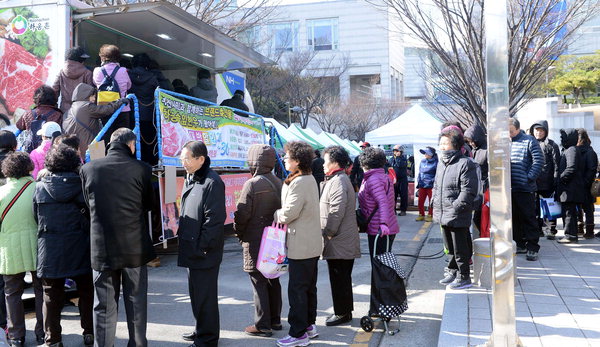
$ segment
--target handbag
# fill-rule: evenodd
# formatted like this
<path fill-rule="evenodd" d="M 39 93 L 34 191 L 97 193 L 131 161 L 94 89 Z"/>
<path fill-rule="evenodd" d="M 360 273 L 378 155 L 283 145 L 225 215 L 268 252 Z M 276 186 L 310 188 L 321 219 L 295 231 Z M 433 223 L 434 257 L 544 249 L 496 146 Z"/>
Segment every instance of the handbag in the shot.
<path fill-rule="evenodd" d="M 551 197 L 547 198 L 540 197 L 540 210 L 541 208 L 540 215 L 544 218 L 550 220 L 554 220 L 561 217 L 562 213 L 561 206 L 559 202 L 555 201 L 554 194 Z"/>
<path fill-rule="evenodd" d="M 263 231 L 256 267 L 266 278 L 271 279 L 278 278 L 284 273 L 288 271 L 288 263 L 286 245 L 287 226 L 274 223 L 270 226 L 265 227 Z"/>
<path fill-rule="evenodd" d="M 592 183 L 590 190 L 592 196 L 596 198 L 596 197 L 600 197 L 600 179 L 595 179 Z"/>
<path fill-rule="evenodd" d="M 13 198 L 9 203 L 2 213 L 0 217 L 0 229 L 1 231 L 1 226 L 3 221 L 5 217 L 9 211 L 26 189 L 29 185 L 33 183 L 33 181 L 27 181 L 24 185 Z"/>
<path fill-rule="evenodd" d="M 357 224 L 359 229 L 359 233 L 365 233 L 367 232 L 368 226 L 374 215 L 377 211 L 379 206 L 377 206 L 372 212 L 369 217 L 365 219 L 365 218 L 360 208 L 356 209 L 356 216 Z"/>

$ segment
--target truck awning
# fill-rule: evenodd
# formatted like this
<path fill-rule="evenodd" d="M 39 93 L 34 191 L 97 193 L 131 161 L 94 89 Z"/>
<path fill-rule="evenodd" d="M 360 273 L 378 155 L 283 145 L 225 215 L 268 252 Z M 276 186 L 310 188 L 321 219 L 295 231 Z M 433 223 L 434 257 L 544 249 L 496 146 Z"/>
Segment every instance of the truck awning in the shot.
<path fill-rule="evenodd" d="M 105 43 L 113 43 L 118 45 L 122 53 L 135 54 L 142 50 L 150 48 L 158 51 L 158 56 L 152 56 L 162 66 L 177 64 L 172 58 L 174 56 L 191 64 L 217 72 L 229 70 L 251 68 L 266 64 L 274 64 L 269 59 L 226 35 L 175 5 L 163 2 L 152 2 L 106 7 L 101 7 L 73 10 L 73 17 L 76 42 L 86 41 L 89 50 L 96 49 Z M 105 35 L 97 35 L 99 27 L 115 35 L 113 42 Z M 118 37 L 124 37 L 130 40 L 122 40 Z"/>

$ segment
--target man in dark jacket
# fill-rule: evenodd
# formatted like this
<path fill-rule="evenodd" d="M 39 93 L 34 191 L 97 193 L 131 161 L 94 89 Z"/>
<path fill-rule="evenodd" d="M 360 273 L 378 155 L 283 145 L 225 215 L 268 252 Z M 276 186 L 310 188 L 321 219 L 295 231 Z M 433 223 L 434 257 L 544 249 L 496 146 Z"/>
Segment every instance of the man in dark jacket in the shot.
<path fill-rule="evenodd" d="M 359 160 L 359 156 L 356 156 L 353 162 L 353 166 L 352 167 L 350 176 L 349 176 L 352 183 L 356 192 L 358 192 L 362 183 L 363 178 L 364 176 L 364 172 L 360 165 Z M 366 142 L 362 142 L 360 146 L 360 147 L 363 151 L 366 148 L 371 146 L 370 143 Z"/>
<path fill-rule="evenodd" d="M 150 166 L 134 158 L 136 137 L 132 131 L 126 128 L 119 128 L 111 136 L 111 140 L 106 157 L 94 160 L 83 166 L 80 173 L 85 198 L 90 210 L 91 218 L 91 263 L 94 274 L 95 299 L 94 308 L 94 333 L 96 346 L 114 346 L 116 330 L 118 300 L 122 282 L 129 334 L 129 345 L 147 346 L 146 332 L 147 314 L 147 272 L 146 263 L 155 258 L 152 242 L 148 233 L 147 212 L 151 209 L 154 195 L 151 181 L 152 175 Z"/>
<path fill-rule="evenodd" d="M 515 118 L 509 118 L 509 133 L 512 141 L 511 152 L 511 174 L 512 206 L 513 238 L 517 245 L 517 253 L 527 253 L 527 260 L 533 261 L 537 260 L 539 249 L 539 234 L 536 216 L 535 192 L 537 191 L 536 181 L 540 173 L 544 163 L 544 158 L 538 142 L 534 137 L 527 135 L 521 130 L 519 121 Z"/>
<path fill-rule="evenodd" d="M 560 158 L 560 150 L 557 144 L 552 140 L 548 138 L 548 122 L 545 120 L 541 120 L 534 123 L 530 128 L 530 132 L 538 141 L 545 160 L 541 172 L 536 181 L 537 189 L 537 204 L 539 207 L 540 198 L 549 198 L 555 194 L 558 183 L 559 174 L 558 169 Z M 556 220 L 548 220 L 550 230 L 546 236 L 549 239 L 553 240 L 557 232 L 556 227 Z M 540 214 L 540 209 L 536 207 L 536 213 L 538 220 L 539 232 L 542 233 L 542 228 L 544 224 L 544 218 Z M 558 196 L 555 197 L 558 201 Z"/>
<path fill-rule="evenodd" d="M 197 74 L 197 79 L 198 77 L 197 85 L 191 88 L 190 92 L 192 96 L 209 102 L 216 103 L 218 94 L 215 86 L 211 79 L 211 75 L 209 71 L 205 69 L 199 68 Z"/>
<path fill-rule="evenodd" d="M 245 183 L 238 199 L 234 216 L 234 230 L 242 243 L 244 264 L 242 269 L 249 274 L 254 293 L 255 317 L 254 324 L 245 328 L 246 335 L 272 337 L 272 330 L 281 330 L 281 310 L 282 306 L 281 291 L 281 286 L 278 278 L 270 279 L 266 278 L 256 268 L 260 245 L 264 228 L 272 224 L 275 211 L 281 207 L 281 194 L 282 182 L 271 173 L 276 163 L 275 149 L 268 145 L 255 144 L 248 149 L 248 163 L 250 171 L 253 177 Z"/>
<path fill-rule="evenodd" d="M 221 106 L 225 106 L 240 110 L 246 111 L 250 111 L 249 110 L 248 106 L 244 103 L 244 91 L 240 90 L 236 90 L 233 95 L 232 98 L 223 100 L 220 105 Z M 234 111 L 234 113 L 243 117 L 248 117 L 248 114 L 242 112 Z"/>
<path fill-rule="evenodd" d="M 563 150 L 559 165 L 559 180 L 558 193 L 560 197 L 564 219 L 565 231 L 565 237 L 558 241 L 560 243 L 578 243 L 577 226 L 577 205 L 584 201 L 584 188 L 583 167 L 579 152 L 576 147 L 578 140 L 578 134 L 576 129 L 561 129 L 560 131 Z"/>
<path fill-rule="evenodd" d="M 154 152 L 156 144 L 156 128 L 154 124 L 154 96 L 155 90 L 159 85 L 157 78 L 149 69 L 151 59 L 145 52 L 134 56 L 132 60 L 133 69 L 127 70 L 132 84 L 129 92 L 135 94 L 138 99 L 139 109 L 139 116 L 141 137 L 144 139 L 141 143 L 141 159 L 151 165 L 155 165 L 158 159 Z M 134 121 L 133 112 L 130 112 L 130 128 L 134 127 Z"/>
<path fill-rule="evenodd" d="M 179 242 L 178 266 L 188 268 L 188 282 L 192 309 L 196 322 L 194 331 L 183 335 L 183 339 L 195 342 L 189 347 L 198 346 L 217 346 L 219 338 L 219 318 L 217 286 L 219 269 L 223 254 L 224 240 L 224 223 L 226 218 L 225 195 L 225 186 L 218 174 L 210 168 L 210 160 L 205 144 L 199 141 L 190 141 L 183 147 L 180 157 L 188 176 L 182 192 L 181 209 L 178 232 Z"/>
<path fill-rule="evenodd" d="M 594 181 L 597 172 L 598 162 L 597 154 L 591 146 L 591 141 L 586 130 L 581 128 L 577 129 L 578 135 L 577 150 L 579 151 L 582 171 L 583 180 L 584 184 L 583 189 L 584 198 L 582 204 L 578 205 L 580 223 L 578 227 L 580 233 L 584 233 L 584 238 L 589 239 L 594 239 L 594 203 L 595 199 L 591 193 L 591 187 Z M 584 231 L 584 224 L 585 226 L 585 234 Z M 585 216 L 585 221 L 583 220 Z"/>
<path fill-rule="evenodd" d="M 323 182 L 325 178 L 325 174 L 323 164 L 324 164 L 324 160 L 321 156 L 321 154 L 319 150 L 315 150 L 315 157 L 312 162 L 311 166 L 312 172 L 312 174 L 316 181 L 320 193 L 320 188 L 321 182 Z"/>
<path fill-rule="evenodd" d="M 403 153 L 404 149 L 401 145 L 396 145 L 393 150 L 393 157 L 389 159 L 388 165 L 394 169 L 396 176 L 396 184 L 394 185 L 395 195 L 396 200 L 400 195 L 400 211 L 398 215 L 402 216 L 406 215 L 406 211 L 408 206 L 408 174 L 407 170 L 408 162 L 406 157 Z"/>
<path fill-rule="evenodd" d="M 465 131 L 464 138 L 471 148 L 471 154 L 474 161 L 479 165 L 481 178 L 481 184 L 482 192 L 485 192 L 489 188 L 488 173 L 488 161 L 487 138 L 485 130 L 480 124 L 474 124 Z M 474 207 L 473 222 L 481 234 L 481 219 L 482 207 L 479 203 Z"/>

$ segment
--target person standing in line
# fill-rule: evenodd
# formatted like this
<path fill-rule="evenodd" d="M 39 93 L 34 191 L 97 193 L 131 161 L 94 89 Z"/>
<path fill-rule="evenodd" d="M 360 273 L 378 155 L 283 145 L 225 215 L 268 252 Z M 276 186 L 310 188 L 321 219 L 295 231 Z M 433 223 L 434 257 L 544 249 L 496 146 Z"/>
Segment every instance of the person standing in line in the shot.
<path fill-rule="evenodd" d="M 129 128 L 119 128 L 112 134 L 106 157 L 94 160 L 84 165 L 80 171 L 84 196 L 91 215 L 90 242 L 91 264 L 93 271 L 95 296 L 94 305 L 94 347 L 106 347 L 114 345 L 118 318 L 117 314 L 120 291 L 122 285 L 129 335 L 128 346 L 144 347 L 148 345 L 146 336 L 147 314 L 147 297 L 148 283 L 146 263 L 155 258 L 153 246 L 148 232 L 147 217 L 152 206 L 154 197 L 151 166 L 135 159 L 136 135 Z"/>
<path fill-rule="evenodd" d="M 440 159 L 437 170 L 433 191 L 433 202 L 434 220 L 439 223 L 442 229 L 445 246 L 451 256 L 450 260 L 445 271 L 445 277 L 439 282 L 453 289 L 464 289 L 472 286 L 469 264 L 472 254 L 472 248 L 469 229 L 472 219 L 473 203 L 478 195 L 479 181 L 477 164 L 461 152 L 465 140 L 458 129 L 446 129 L 441 132 L 439 145 L 440 151 Z"/>
<path fill-rule="evenodd" d="M 217 104 L 216 103 L 218 95 L 216 88 L 211 78 L 211 73 L 207 69 L 199 68 L 197 72 L 197 85 L 190 89 L 191 96 L 207 101 Z"/>
<path fill-rule="evenodd" d="M 577 129 L 578 135 L 577 149 L 579 153 L 580 166 L 583 171 L 583 190 L 584 198 L 582 203 L 578 206 L 579 212 L 585 215 L 585 228 L 584 239 L 594 239 L 594 203 L 595 199 L 591 193 L 591 187 L 596 175 L 598 164 L 598 158 L 596 153 L 591 146 L 591 141 L 586 130 L 582 128 Z"/>
<path fill-rule="evenodd" d="M 471 155 L 474 161 L 479 165 L 481 177 L 481 182 L 482 192 L 484 195 L 489 188 L 488 173 L 488 160 L 487 137 L 484 129 L 480 124 L 475 124 L 467 129 L 464 134 L 464 139 L 471 148 Z M 474 207 L 473 222 L 480 235 L 488 230 L 482 230 L 481 222 L 482 220 L 482 207 L 479 203 Z"/>
<path fill-rule="evenodd" d="M 345 171 L 346 167 L 350 165 L 351 160 L 347 151 L 342 146 L 331 146 L 324 149 L 324 161 L 323 168 L 326 173 L 325 180 L 322 184 L 322 192 L 320 200 L 320 214 L 321 228 L 324 242 L 323 257 L 327 262 L 334 309 L 334 313 L 326 321 L 326 326 L 333 326 L 352 321 L 353 308 L 352 271 L 355 259 L 360 257 L 360 243 L 355 211 L 356 199 L 356 194 Z"/>
<path fill-rule="evenodd" d="M 42 141 L 39 146 L 30 153 L 30 158 L 34 164 L 34 168 L 32 172 L 33 179 L 38 179 L 38 173 L 44 168 L 44 164 L 45 158 L 51 147 L 53 138 L 61 135 L 61 129 L 60 125 L 54 122 L 45 122 L 37 133 L 38 136 L 41 136 Z"/>
<path fill-rule="evenodd" d="M 86 59 L 90 57 L 84 50 L 82 47 L 77 46 L 67 50 L 65 63 L 54 83 L 52 87 L 58 97 L 60 95 L 60 109 L 65 116 L 72 105 L 72 95 L 74 90 L 80 83 L 84 83 L 94 87 L 92 72 L 83 64 Z"/>
<path fill-rule="evenodd" d="M 315 157 L 312 161 L 311 167 L 312 173 L 312 174 L 316 181 L 319 188 L 319 194 L 321 191 L 321 183 L 324 181 L 325 177 L 324 164 L 324 160 L 321 156 L 321 152 L 318 150 L 314 150 Z"/>
<path fill-rule="evenodd" d="M 406 158 L 404 154 L 404 148 L 400 145 L 396 145 L 393 149 L 393 157 L 389 161 L 388 165 L 394 169 L 396 176 L 396 184 L 394 185 L 394 189 L 395 199 L 400 198 L 400 212 L 397 214 L 400 216 L 405 216 L 408 205 L 408 176 L 407 167 L 408 163 Z"/>
<path fill-rule="evenodd" d="M 63 113 L 57 106 L 57 102 L 58 100 L 56 94 L 52 88 L 43 84 L 34 91 L 33 100 L 35 107 L 24 115 L 17 121 L 16 126 L 19 130 L 30 130 L 32 122 L 36 120 L 42 120 L 45 122 L 55 122 L 60 125 L 63 119 Z"/>
<path fill-rule="evenodd" d="M 7 339 L 11 347 L 21 347 L 25 345 L 26 328 L 24 306 L 22 299 L 25 285 L 24 279 L 26 272 L 31 272 L 35 297 L 35 303 L 36 321 L 34 329 L 37 345 L 44 345 L 43 312 L 42 314 L 43 298 L 42 285 L 36 274 L 37 260 L 37 226 L 34 216 L 32 205 L 33 197 L 36 185 L 29 173 L 33 170 L 33 164 L 26 152 L 11 152 L 2 162 L 1 170 L 7 181 L 0 189 L 0 210 L 5 216 L 1 223 L 0 236 L 0 274 L 3 275 L 8 325 Z"/>
<path fill-rule="evenodd" d="M 421 160 L 419 171 L 417 189 L 418 187 L 418 201 L 419 215 L 416 219 L 416 221 L 423 221 L 430 222 L 432 221 L 433 211 L 431 202 L 432 194 L 432 190 L 436 174 L 438 162 L 438 158 L 434 148 L 430 147 L 425 148 L 419 151 L 426 157 Z M 424 204 L 427 198 L 429 198 L 429 207 L 428 215 L 425 216 Z"/>
<path fill-rule="evenodd" d="M 557 241 L 560 243 L 578 243 L 577 212 L 577 205 L 583 203 L 584 199 L 584 180 L 583 163 L 580 158 L 581 154 L 576 146 L 578 141 L 578 133 L 576 129 L 560 129 L 561 139 L 561 145 L 563 148 L 559 165 L 559 184 L 557 192 L 559 194 L 562 210 L 565 236 Z"/>
<path fill-rule="evenodd" d="M 278 223 L 287 224 L 287 254 L 289 265 L 288 300 L 290 305 L 288 319 L 290 326 L 288 336 L 276 341 L 278 346 L 306 346 L 310 343 L 309 339 L 317 337 L 318 333 L 316 329 L 318 261 L 323 248 L 323 242 L 319 218 L 319 200 L 316 182 L 311 173 L 311 165 L 313 157 L 313 149 L 308 143 L 300 141 L 289 141 L 284 148 L 286 154 L 284 158 L 286 169 L 290 173 L 284 182 L 281 195 L 282 207 L 275 212 L 275 219 Z"/>
<path fill-rule="evenodd" d="M 229 107 L 248 112 L 249 110 L 248 106 L 244 103 L 244 90 L 236 90 L 233 95 L 230 99 L 226 99 L 221 102 L 220 106 L 224 106 Z M 240 116 L 244 117 L 248 117 L 248 114 L 242 112 L 234 111 L 234 113 Z"/>
<path fill-rule="evenodd" d="M 183 340 L 194 341 L 189 347 L 212 346 L 217 346 L 220 333 L 218 298 L 218 274 L 223 255 L 224 239 L 224 225 L 226 217 L 225 196 L 225 186 L 219 175 L 210 168 L 210 159 L 206 145 L 199 141 L 190 141 L 184 145 L 180 157 L 187 174 L 186 182 L 181 195 L 181 212 L 178 233 L 179 241 L 178 266 L 188 268 L 188 282 L 192 311 L 196 322 L 194 331 L 183 335 Z"/>
<path fill-rule="evenodd" d="M 391 251 L 395 236 L 399 231 L 399 227 L 395 211 L 395 194 L 393 185 L 387 173 L 384 168 L 386 164 L 386 157 L 384 151 L 379 148 L 366 148 L 359 156 L 360 164 L 364 171 L 364 179 L 358 194 L 359 206 L 363 216 L 373 216 L 368 224 L 367 231 L 370 258 L 373 259 L 373 255 L 377 255 Z M 372 274 L 371 279 L 371 295 L 369 315 L 373 315 L 378 311 L 373 299 L 375 290 L 377 290 L 373 285 L 374 282 Z M 385 237 L 379 237 L 375 245 L 375 239 L 378 234 Z"/>
<path fill-rule="evenodd" d="M 15 152 L 17 147 L 17 140 L 13 132 L 6 130 L 0 130 L 0 187 L 6 184 L 7 179 L 2 172 L 1 168 L 1 164 L 7 156 L 11 153 Z M 7 331 L 7 320 L 6 303 L 4 289 L 4 279 L 2 275 L 0 275 L 0 329 Z"/>
<path fill-rule="evenodd" d="M 255 312 L 254 324 L 245 328 L 245 333 L 252 336 L 261 336 L 268 337 L 272 336 L 272 330 L 281 330 L 281 312 L 282 304 L 281 287 L 279 278 L 269 279 L 263 276 L 256 268 L 260 245 L 264 228 L 273 223 L 275 211 L 281 208 L 281 194 L 282 182 L 271 173 L 276 163 L 275 149 L 268 145 L 256 144 L 251 146 L 248 151 L 248 166 L 253 177 L 245 182 L 239 197 L 234 215 L 234 228 L 236 235 L 241 241 L 243 249 L 244 271 L 248 273 L 253 287 Z"/>
<path fill-rule="evenodd" d="M 37 276 L 41 279 L 44 292 L 43 314 L 46 345 L 58 347 L 62 346 L 61 327 L 61 313 L 65 300 L 65 278 L 71 278 L 76 282 L 79 299 L 78 303 L 84 346 L 93 346 L 93 314 L 94 292 L 90 257 L 89 212 L 85 204 L 79 172 L 81 160 L 77 150 L 66 145 L 60 145 L 51 149 L 46 158 L 45 165 L 48 172 L 36 186 L 33 202 L 34 215 L 38 225 L 38 255 Z"/>
<path fill-rule="evenodd" d="M 349 177 L 354 187 L 356 193 L 358 192 L 362 184 L 363 176 L 364 178 L 364 172 L 360 164 L 359 160 L 359 156 L 355 156 Z M 370 142 L 362 142 L 360 145 L 361 150 L 363 151 L 367 148 L 371 147 Z"/>
<path fill-rule="evenodd" d="M 520 122 L 514 117 L 509 119 L 509 133 L 512 142 L 511 151 L 511 181 L 513 238 L 517 245 L 517 253 L 520 254 L 526 253 L 526 259 L 530 261 L 534 261 L 538 259 L 539 245 L 539 230 L 536 215 L 536 206 L 535 193 L 537 190 L 536 181 L 541 171 L 544 164 L 544 157 L 538 142 L 533 136 L 527 135 L 520 128 Z"/>
<path fill-rule="evenodd" d="M 536 196 L 537 206 L 539 206 L 541 198 L 549 198 L 555 195 L 555 200 L 560 200 L 556 194 L 556 190 L 558 185 L 559 175 L 559 165 L 561 153 L 558 145 L 552 140 L 548 138 L 548 122 L 545 120 L 541 120 L 534 123 L 530 128 L 530 133 L 537 139 L 544 157 L 544 164 L 542 167 L 541 172 L 536 181 L 537 189 Z M 546 236 L 547 239 L 554 240 L 557 232 L 556 227 L 556 220 L 548 220 L 550 229 Z M 535 208 L 538 219 L 539 233 L 543 235 L 544 218 L 540 214 L 540 208 Z"/>

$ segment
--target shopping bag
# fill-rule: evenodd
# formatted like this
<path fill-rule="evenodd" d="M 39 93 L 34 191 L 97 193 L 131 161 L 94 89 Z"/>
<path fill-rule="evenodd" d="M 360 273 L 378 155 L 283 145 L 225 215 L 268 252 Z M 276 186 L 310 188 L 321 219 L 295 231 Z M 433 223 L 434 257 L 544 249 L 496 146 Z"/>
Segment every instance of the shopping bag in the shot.
<path fill-rule="evenodd" d="M 541 212 L 540 215 L 544 218 L 550 220 L 554 220 L 562 216 L 561 206 L 559 202 L 556 202 L 553 196 L 550 197 L 546 198 L 540 197 L 540 208 Z"/>
<path fill-rule="evenodd" d="M 266 278 L 271 279 L 277 278 L 279 277 L 288 270 L 288 261 L 286 255 L 286 238 L 287 226 L 273 223 L 272 225 L 264 228 L 257 261 L 257 268 Z"/>

